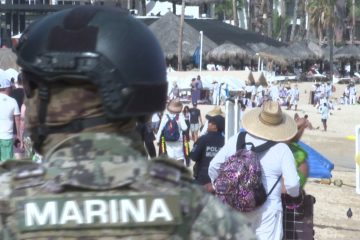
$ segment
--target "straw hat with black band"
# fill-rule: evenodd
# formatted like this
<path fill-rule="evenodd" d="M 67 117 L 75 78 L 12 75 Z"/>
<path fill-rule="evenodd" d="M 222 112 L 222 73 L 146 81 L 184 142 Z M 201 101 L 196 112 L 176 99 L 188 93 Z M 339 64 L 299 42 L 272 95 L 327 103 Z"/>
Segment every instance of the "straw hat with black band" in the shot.
<path fill-rule="evenodd" d="M 261 108 L 256 108 L 249 111 L 245 113 L 242 120 L 243 128 L 249 133 L 255 136 L 266 140 L 270 140 L 280 142 L 291 140 L 295 136 L 297 132 L 297 126 L 295 120 L 287 114 L 283 113 L 279 104 L 279 103 L 272 101 L 266 101 Z"/>

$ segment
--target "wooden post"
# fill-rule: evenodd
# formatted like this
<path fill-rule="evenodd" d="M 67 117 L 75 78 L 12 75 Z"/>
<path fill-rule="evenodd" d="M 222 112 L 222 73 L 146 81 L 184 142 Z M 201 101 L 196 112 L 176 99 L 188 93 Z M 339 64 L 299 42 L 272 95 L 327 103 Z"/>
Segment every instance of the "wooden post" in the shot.
<path fill-rule="evenodd" d="M 185 10 L 185 0 L 182 0 L 181 18 L 180 19 L 179 34 L 178 51 L 178 71 L 181 71 L 183 69 L 182 62 L 182 56 L 183 38 L 183 30 Z"/>

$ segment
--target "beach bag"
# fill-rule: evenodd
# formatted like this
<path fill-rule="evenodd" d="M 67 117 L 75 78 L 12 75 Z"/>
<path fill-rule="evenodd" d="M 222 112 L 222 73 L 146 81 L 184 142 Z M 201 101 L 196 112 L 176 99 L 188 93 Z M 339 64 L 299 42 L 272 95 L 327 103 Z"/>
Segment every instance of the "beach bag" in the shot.
<path fill-rule="evenodd" d="M 163 133 L 165 141 L 174 142 L 174 141 L 178 141 L 180 137 L 180 132 L 179 127 L 177 121 L 178 115 L 172 119 L 170 118 L 168 114 L 166 115 L 169 121 L 167 121 L 163 130 Z"/>
<path fill-rule="evenodd" d="M 252 143 L 245 143 L 246 132 L 241 132 L 238 136 L 236 149 L 238 149 L 236 153 L 228 158 L 220 167 L 218 176 L 214 183 L 214 187 L 216 195 L 221 201 L 239 211 L 244 212 L 248 212 L 252 211 L 263 204 L 271 193 L 281 178 L 280 176 L 268 194 L 267 194 L 263 185 L 261 175 L 262 175 L 260 162 L 258 154 L 263 152 L 269 149 L 277 143 L 272 141 L 269 141 L 255 148 Z M 249 144 L 253 146 L 248 150 L 245 146 Z"/>

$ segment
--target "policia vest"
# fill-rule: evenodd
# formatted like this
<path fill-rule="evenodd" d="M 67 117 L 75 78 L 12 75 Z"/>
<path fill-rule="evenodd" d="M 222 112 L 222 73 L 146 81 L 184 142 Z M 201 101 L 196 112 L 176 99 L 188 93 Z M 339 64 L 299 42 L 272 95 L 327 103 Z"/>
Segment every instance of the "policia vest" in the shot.
<path fill-rule="evenodd" d="M 45 164 L 41 165 L 26 161 L 9 161 L 2 164 L 2 173 L 0 177 L 0 212 L 1 220 L 0 235 L 2 240 L 33 239 L 42 240 L 55 239 L 64 239 L 68 240 L 83 239 L 89 240 L 96 239 L 189 239 L 190 228 L 208 199 L 202 190 L 190 183 L 190 175 L 185 168 L 179 166 L 172 160 L 160 159 L 149 162 L 136 150 L 135 143 L 128 138 L 103 134 L 82 134 L 63 141 L 49 154 L 45 158 Z"/>

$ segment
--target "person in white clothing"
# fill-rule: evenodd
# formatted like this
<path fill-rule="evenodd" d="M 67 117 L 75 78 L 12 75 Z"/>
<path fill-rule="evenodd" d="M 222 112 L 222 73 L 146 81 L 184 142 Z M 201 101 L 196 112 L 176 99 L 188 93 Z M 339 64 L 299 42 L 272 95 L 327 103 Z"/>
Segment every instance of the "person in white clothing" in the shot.
<path fill-rule="evenodd" d="M 215 79 L 212 84 L 213 84 L 212 93 L 212 104 L 214 105 L 218 105 L 220 104 L 219 99 L 220 101 L 220 88 L 219 84 Z"/>
<path fill-rule="evenodd" d="M 349 91 L 349 104 L 352 104 L 353 105 L 357 103 L 356 98 L 356 90 L 355 85 L 352 81 L 350 84 Z"/>
<path fill-rule="evenodd" d="M 300 96 L 299 90 L 297 84 L 295 84 L 291 89 L 289 93 L 290 95 L 290 100 L 288 108 L 289 111 L 294 105 L 295 111 L 297 111 L 297 109 L 299 98 L 299 94 Z"/>
<path fill-rule="evenodd" d="M 262 108 L 256 108 L 246 112 L 242 120 L 242 124 L 247 133 L 245 141 L 250 142 L 256 147 L 264 143 L 268 140 L 279 142 L 264 153 L 260 154 L 260 163 L 262 167 L 262 181 L 267 193 L 275 185 L 273 192 L 268 197 L 265 203 L 257 209 L 251 212 L 245 213 L 252 221 L 257 238 L 267 240 L 269 239 L 278 240 L 282 239 L 283 234 L 282 219 L 282 209 L 281 194 L 282 188 L 281 184 L 274 185 L 278 178 L 282 176 L 286 193 L 298 201 L 300 190 L 300 186 L 299 177 L 296 169 L 294 157 L 288 145 L 284 142 L 293 138 L 297 132 L 297 126 L 293 118 L 282 112 L 279 103 L 272 101 L 268 101 L 264 103 Z M 236 153 L 236 146 L 238 135 L 237 133 L 235 136 L 231 137 L 221 150 L 217 154 L 210 163 L 208 172 L 213 184 L 218 176 L 220 165 L 228 159 L 232 155 Z"/>
<path fill-rule="evenodd" d="M 278 82 L 273 82 L 269 90 L 270 94 L 271 100 L 279 102 L 280 99 L 279 94 L 279 89 L 277 83 Z"/>
<path fill-rule="evenodd" d="M 163 133 L 165 126 L 169 119 L 174 119 L 175 117 L 180 132 L 180 136 L 178 140 L 174 141 L 167 141 L 165 140 L 167 156 L 170 158 L 180 161 L 183 164 L 185 164 L 185 158 L 183 148 L 183 137 L 182 132 L 186 131 L 188 127 L 185 121 L 185 118 L 182 112 L 183 107 L 181 102 L 175 100 L 171 100 L 167 107 L 167 111 L 165 111 L 161 119 L 159 129 L 156 135 L 156 141 L 159 145 L 161 142 L 161 137 Z"/>
<path fill-rule="evenodd" d="M 9 159 L 13 158 L 13 131 L 14 121 L 17 130 L 17 134 L 16 138 L 19 140 L 20 148 L 23 148 L 22 133 L 20 130 L 20 113 L 18 105 L 15 99 L 9 96 L 11 84 L 9 79 L 6 76 L 2 75 L 0 77 L 0 161 L 5 161 Z"/>

